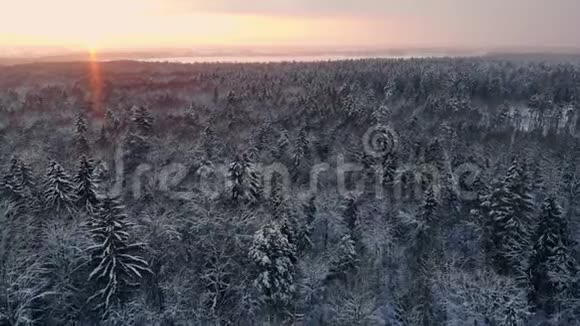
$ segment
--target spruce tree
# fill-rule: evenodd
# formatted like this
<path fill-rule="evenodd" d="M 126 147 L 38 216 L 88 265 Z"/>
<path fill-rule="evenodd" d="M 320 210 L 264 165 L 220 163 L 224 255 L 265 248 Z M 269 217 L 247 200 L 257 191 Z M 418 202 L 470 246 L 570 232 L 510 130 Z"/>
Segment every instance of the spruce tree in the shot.
<path fill-rule="evenodd" d="M 19 158 L 15 156 L 11 159 L 11 163 L 9 168 L 5 175 L 3 176 L 0 191 L 7 198 L 8 202 L 12 208 L 12 210 L 17 216 L 25 212 L 29 206 L 30 202 L 30 194 L 33 185 L 30 171 Z"/>
<path fill-rule="evenodd" d="M 382 164 L 382 179 L 383 185 L 386 185 L 392 183 L 395 179 L 397 167 L 396 165 L 396 161 L 394 155 L 390 154 L 388 154 L 383 157 Z"/>
<path fill-rule="evenodd" d="M 301 248 L 304 243 L 304 239 L 300 238 L 303 225 L 298 219 L 293 211 L 288 210 L 288 212 L 281 217 L 279 223 L 282 234 L 288 239 L 289 243 L 293 245 L 297 250 Z"/>
<path fill-rule="evenodd" d="M 144 161 L 148 152 L 152 145 L 148 139 L 149 138 L 138 133 L 133 133 L 131 132 L 126 135 L 124 139 L 125 148 L 126 168 L 131 171 Z"/>
<path fill-rule="evenodd" d="M 145 273 L 151 272 L 146 261 L 136 253 L 143 249 L 144 244 L 131 242 L 130 233 L 133 224 L 127 221 L 127 216 L 124 211 L 124 207 L 114 198 L 105 198 L 90 222 L 90 230 L 95 244 L 88 249 L 92 255 L 92 261 L 94 268 L 88 278 L 95 282 L 95 292 L 87 301 L 95 304 L 94 309 L 101 312 L 102 316 L 106 316 L 112 306 L 116 304 L 123 304 L 128 295 L 129 290 L 136 286 Z"/>
<path fill-rule="evenodd" d="M 77 204 L 79 208 L 91 214 L 99 204 L 98 198 L 97 200 L 96 185 L 93 180 L 94 167 L 94 163 L 83 156 L 81 159 L 79 169 L 75 179 Z"/>
<path fill-rule="evenodd" d="M 271 184 L 271 194 L 269 200 L 269 202 L 273 216 L 277 219 L 285 216 L 288 214 L 289 210 L 287 199 L 288 195 L 288 189 L 284 189 L 284 184 L 277 178 L 273 178 Z"/>
<path fill-rule="evenodd" d="M 292 157 L 294 169 L 295 168 L 299 167 L 303 161 L 307 158 L 308 148 L 310 144 L 307 133 L 304 127 L 299 133 L 297 138 L 294 144 L 294 151 Z"/>
<path fill-rule="evenodd" d="M 503 275 L 509 275 L 514 273 L 518 264 L 509 253 L 517 252 L 522 247 L 517 244 L 521 242 L 521 226 L 518 220 L 514 219 L 508 204 L 509 197 L 509 193 L 504 183 L 496 181 L 492 187 L 491 193 L 484 203 L 487 219 L 484 237 L 484 245 L 489 263 L 493 265 L 497 272 Z"/>
<path fill-rule="evenodd" d="M 249 161 L 246 155 L 242 156 L 244 157 L 236 156 L 234 160 L 230 165 L 229 170 L 229 179 L 231 183 L 230 192 L 230 197 L 234 202 L 239 203 L 241 202 L 251 204 L 256 203 L 260 196 L 261 188 L 260 178 L 253 165 Z"/>
<path fill-rule="evenodd" d="M 154 120 L 150 112 L 144 107 L 140 105 L 134 112 L 132 119 L 134 123 L 137 130 L 143 135 L 148 135 L 151 133 L 153 126 L 153 122 Z"/>
<path fill-rule="evenodd" d="M 426 192 L 424 197 L 424 201 L 419 217 L 420 228 L 421 232 L 425 232 L 429 230 L 433 229 L 438 222 L 436 211 L 438 206 L 438 202 L 435 196 L 434 190 L 431 186 Z"/>
<path fill-rule="evenodd" d="M 86 134 L 88 129 L 86 120 L 83 114 L 79 114 L 75 122 L 75 132 L 76 144 L 77 148 L 80 153 L 84 153 L 88 152 L 89 148 L 88 139 L 87 141 Z"/>
<path fill-rule="evenodd" d="M 563 198 L 566 200 L 565 211 L 566 218 L 570 220 L 579 213 L 578 206 L 580 202 L 580 176 L 577 171 L 577 167 L 580 162 L 580 142 L 577 142 L 574 150 L 568 159 L 568 162 L 565 168 L 562 177 L 561 190 L 563 194 Z M 534 173 L 541 175 L 541 171 Z"/>
<path fill-rule="evenodd" d="M 207 125 L 204 129 L 203 132 L 201 142 L 202 140 L 202 146 L 206 153 L 209 160 L 213 160 L 215 155 L 217 154 L 217 150 L 216 147 L 218 142 L 216 133 L 215 132 L 211 125 Z"/>
<path fill-rule="evenodd" d="M 118 133 L 120 130 L 120 126 L 121 124 L 118 118 L 116 117 L 115 116 L 111 110 L 107 110 L 106 114 L 105 115 L 105 129 L 110 135 L 114 136 L 118 135 Z"/>
<path fill-rule="evenodd" d="M 520 318 L 512 302 L 508 302 L 506 307 L 505 308 L 505 316 L 503 320 L 501 322 L 500 326 L 518 326 L 522 323 L 520 323 Z"/>
<path fill-rule="evenodd" d="M 107 134 L 107 132 L 104 124 L 101 128 L 99 135 L 99 137 L 96 142 L 98 146 L 102 148 L 105 148 L 110 144 Z"/>
<path fill-rule="evenodd" d="M 509 230 L 503 240 L 504 247 L 501 253 L 504 257 L 511 261 L 508 273 L 521 277 L 523 267 L 522 262 L 527 259 L 527 253 L 533 228 L 535 223 L 533 214 L 535 209 L 530 186 L 530 179 L 525 165 L 520 163 L 517 157 L 513 159 L 512 164 L 508 170 L 504 182 L 507 192 L 506 202 L 508 211 L 504 223 L 504 229 Z"/>
<path fill-rule="evenodd" d="M 530 296 L 531 301 L 538 307 L 549 313 L 553 312 L 558 308 L 559 300 L 564 299 L 571 289 L 571 281 L 575 273 L 575 269 L 574 262 L 571 251 L 571 244 L 568 227 L 556 198 L 553 194 L 547 198 L 543 205 L 540 217 L 540 221 L 533 239 L 533 251 L 530 258 L 529 271 L 531 287 Z"/>
<path fill-rule="evenodd" d="M 417 276 L 422 275 L 422 266 L 431 259 L 431 253 L 436 249 L 438 232 L 437 227 L 439 222 L 437 213 L 438 203 L 433 190 L 430 187 L 425 193 L 423 203 L 417 217 L 417 223 L 413 242 L 410 248 L 411 254 L 410 269 L 412 273 Z"/>
<path fill-rule="evenodd" d="M 329 273 L 326 280 L 340 279 L 345 280 L 351 270 L 355 268 L 357 263 L 357 252 L 355 246 L 355 242 L 348 233 L 341 238 L 337 248 L 333 254 L 330 261 Z"/>
<path fill-rule="evenodd" d="M 284 158 L 290 145 L 290 141 L 288 133 L 286 130 L 283 130 L 278 138 L 276 146 L 277 150 L 275 153 L 275 158 L 280 159 Z"/>
<path fill-rule="evenodd" d="M 344 225 L 346 226 L 349 232 L 351 239 L 357 242 L 360 240 L 359 229 L 360 225 L 359 216 L 359 207 L 360 203 L 357 195 L 353 193 L 349 193 L 343 201 L 342 205 L 343 213 L 343 217 L 342 215 Z"/>
<path fill-rule="evenodd" d="M 82 114 L 78 114 L 75 122 L 76 132 L 78 134 L 82 134 L 84 135 L 87 131 L 87 123 L 85 118 L 83 114 L 81 113 Z"/>
<path fill-rule="evenodd" d="M 524 170 L 515 158 L 503 181 L 496 181 L 490 194 L 484 203 L 487 219 L 485 240 L 487 253 L 491 263 L 500 274 L 521 277 L 525 274 L 522 262 L 526 260 L 530 235 L 534 222 L 533 213 L 534 209 L 529 184 L 529 180 Z"/>
<path fill-rule="evenodd" d="M 307 202 L 303 206 L 303 210 L 305 217 L 303 225 L 300 229 L 298 235 L 299 241 L 298 246 L 299 252 L 303 253 L 305 251 L 313 246 L 312 240 L 311 238 L 314 226 L 314 222 L 316 218 L 317 209 L 316 204 L 316 196 L 311 196 Z"/>
<path fill-rule="evenodd" d="M 9 197 L 19 194 L 22 190 L 21 187 L 21 183 L 19 179 L 19 172 L 20 160 L 17 156 L 13 156 L 10 162 L 10 165 L 5 173 L 2 178 L 1 186 L 0 190 L 6 194 Z"/>
<path fill-rule="evenodd" d="M 440 174 L 444 174 L 445 170 L 444 158 L 443 154 L 443 150 L 441 142 L 438 138 L 434 138 L 429 144 L 426 150 L 425 155 L 425 159 L 426 163 L 433 165 L 437 170 Z"/>
<path fill-rule="evenodd" d="M 294 151 L 292 154 L 292 161 L 295 169 L 303 162 L 304 158 L 305 159 L 308 152 L 308 146 L 310 145 L 310 141 L 308 140 L 308 136 L 304 128 L 298 133 L 298 137 L 294 144 Z"/>
<path fill-rule="evenodd" d="M 488 263 L 492 264 L 497 250 L 496 251 L 495 232 L 497 228 L 497 219 L 508 213 L 507 210 L 507 191 L 503 182 L 499 180 L 495 179 L 491 183 L 489 188 L 486 193 L 483 193 L 481 200 L 481 214 L 485 217 L 484 226 L 484 232 L 483 236 L 484 248 L 488 259 Z"/>
<path fill-rule="evenodd" d="M 510 193 L 510 200 L 509 204 L 513 213 L 515 218 L 522 222 L 523 228 L 522 232 L 527 232 L 528 234 L 532 231 L 534 223 L 534 200 L 531 189 L 531 180 L 528 169 L 528 165 L 524 163 L 520 163 L 516 157 L 513 161 L 507 173 L 505 181 L 507 188 Z"/>
<path fill-rule="evenodd" d="M 58 163 L 54 161 L 52 161 L 48 170 L 44 186 L 44 197 L 45 209 L 50 212 L 53 212 L 58 214 L 63 213 L 74 213 L 76 200 L 74 184 L 70 177 Z"/>
<path fill-rule="evenodd" d="M 36 184 L 34 175 L 29 165 L 27 165 L 24 161 L 20 160 L 18 166 L 17 170 L 19 182 L 23 189 L 26 193 L 30 194 L 35 191 Z"/>
<path fill-rule="evenodd" d="M 410 251 L 408 264 L 410 281 L 410 288 L 405 297 L 405 306 L 414 311 L 416 325 L 428 326 L 433 324 L 435 316 L 432 289 L 432 276 L 430 267 L 434 261 L 433 255 L 436 251 L 438 247 L 438 218 L 437 213 L 438 203 L 432 188 L 429 188 L 425 194 L 423 204 L 417 218 L 417 226 L 413 241 L 410 247 Z"/>
<path fill-rule="evenodd" d="M 275 224 L 268 224 L 258 230 L 254 236 L 254 240 L 249 252 L 250 258 L 255 266 L 257 275 L 254 281 L 254 285 L 258 290 L 262 299 L 274 308 L 280 308 L 286 306 L 292 299 L 295 289 L 294 279 L 296 272 L 296 250 L 295 246 L 291 244 L 281 231 L 279 225 Z"/>
<path fill-rule="evenodd" d="M 30 212 L 34 212 L 38 211 L 40 207 L 40 203 L 38 201 L 38 192 L 36 186 L 36 179 L 29 165 L 23 161 L 19 160 L 17 171 L 17 180 L 21 193 L 19 197 L 20 203 L 16 206 L 27 209 Z"/>
<path fill-rule="evenodd" d="M 256 148 L 260 151 L 264 150 L 266 146 L 269 142 L 270 140 L 270 135 L 272 131 L 272 124 L 271 120 L 267 120 L 267 121 L 263 123 L 257 131 L 254 137 L 254 141 Z"/>

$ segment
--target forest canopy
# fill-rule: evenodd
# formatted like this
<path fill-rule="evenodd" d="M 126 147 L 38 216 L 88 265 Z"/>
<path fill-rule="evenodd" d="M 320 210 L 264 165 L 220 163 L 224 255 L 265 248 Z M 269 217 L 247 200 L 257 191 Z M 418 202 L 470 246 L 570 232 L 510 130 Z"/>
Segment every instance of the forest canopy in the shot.
<path fill-rule="evenodd" d="M 377 59 L 302 63 L 235 64 L 231 63 L 194 64 L 119 62 L 38 64 L 0 67 L 0 325 L 486 325 L 580 325 L 578 255 L 580 199 L 580 142 L 579 138 L 580 60 L 572 57 L 543 60 L 535 57 L 490 56 L 474 58 Z"/>

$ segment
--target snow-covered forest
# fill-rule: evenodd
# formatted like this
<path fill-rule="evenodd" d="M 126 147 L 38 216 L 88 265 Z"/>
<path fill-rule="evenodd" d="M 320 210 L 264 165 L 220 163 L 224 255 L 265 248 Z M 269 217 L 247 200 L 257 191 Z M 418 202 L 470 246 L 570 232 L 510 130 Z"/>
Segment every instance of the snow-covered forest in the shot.
<path fill-rule="evenodd" d="M 580 125 L 580 59 L 548 60 L 508 57 L 344 61 L 308 63 L 235 64 L 186 64 L 133 62 L 38 64 L 0 67 L 0 325 L 344 325 L 469 326 L 580 325 L 580 168 Z"/>

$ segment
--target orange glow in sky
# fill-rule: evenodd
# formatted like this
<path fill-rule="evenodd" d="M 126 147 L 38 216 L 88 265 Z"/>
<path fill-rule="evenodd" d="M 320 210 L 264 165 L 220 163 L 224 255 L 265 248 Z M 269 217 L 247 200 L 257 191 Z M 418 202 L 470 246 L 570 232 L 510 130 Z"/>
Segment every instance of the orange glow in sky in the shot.
<path fill-rule="evenodd" d="M 193 47 L 199 45 L 323 45 L 375 44 L 378 36 L 383 44 L 401 43 L 413 37 L 413 30 L 401 20 L 372 20 L 346 16 L 301 16 L 195 11 L 180 11 L 168 5 L 172 1 L 146 0 L 101 0 L 97 1 L 75 0 L 53 0 L 49 1 L 29 0 L 0 0 L 0 4 L 3 9 L 0 13 L 0 47 L 21 46 L 57 46 L 72 49 L 119 49 L 163 47 Z"/>
<path fill-rule="evenodd" d="M 356 46 L 367 47 L 444 46 L 485 46 L 580 47 L 580 39 L 577 32 L 580 28 L 580 1 L 575 0 L 302 0 L 0 0 L 0 57 L 6 49 L 33 46 L 85 50 L 90 47 L 102 49 L 194 48 L 198 46 L 302 46 Z"/>

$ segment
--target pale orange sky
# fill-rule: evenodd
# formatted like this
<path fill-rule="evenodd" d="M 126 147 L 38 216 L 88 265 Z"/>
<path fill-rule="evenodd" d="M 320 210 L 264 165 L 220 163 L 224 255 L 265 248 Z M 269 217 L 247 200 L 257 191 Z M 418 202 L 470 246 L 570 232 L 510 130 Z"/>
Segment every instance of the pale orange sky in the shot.
<path fill-rule="evenodd" d="M 580 41 L 576 31 L 580 29 L 580 1 L 573 0 L 309 0 L 58 0 L 0 0 L 0 49 L 34 46 L 59 47 L 73 49 L 120 49 L 182 47 L 192 47 L 206 45 L 282 45 L 391 47 L 412 46 L 530 46 L 579 47 Z"/>
<path fill-rule="evenodd" d="M 380 36 L 382 44 L 399 44 L 415 37 L 411 26 L 401 19 L 373 19 L 343 15 L 297 16 L 282 14 L 273 14 L 194 10 L 181 11 L 167 1 L 151 0 L 103 0 L 95 1 L 73 0 L 22 0 L 16 1 L 0 0 L 2 7 L 11 9 L 0 13 L 0 45 L 9 47 L 20 46 L 59 46 L 73 48 L 95 47 L 100 48 L 179 47 L 201 45 L 239 45 L 250 44 L 273 45 L 312 45 L 369 44 L 375 42 Z M 402 35 L 401 30 L 406 30 L 407 35 Z"/>

